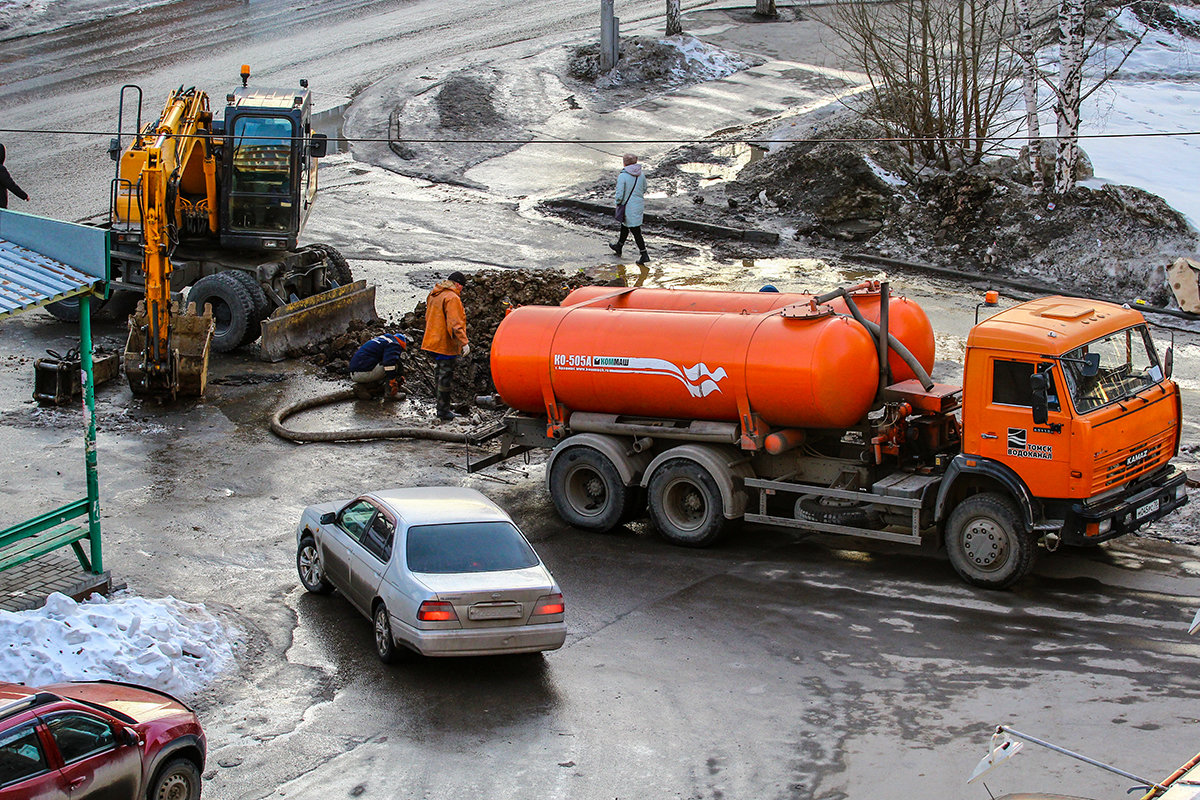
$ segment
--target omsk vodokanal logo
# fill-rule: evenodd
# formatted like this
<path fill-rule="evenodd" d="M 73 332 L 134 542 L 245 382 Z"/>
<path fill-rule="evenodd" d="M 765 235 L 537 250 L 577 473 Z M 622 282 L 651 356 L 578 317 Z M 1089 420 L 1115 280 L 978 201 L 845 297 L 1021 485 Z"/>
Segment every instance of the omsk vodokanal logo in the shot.
<path fill-rule="evenodd" d="M 564 371 L 613 372 L 669 376 L 679 381 L 693 397 L 705 397 L 711 393 L 721 391 L 718 384 L 728 376 L 723 367 L 712 370 L 702 362 L 685 368 L 663 359 L 569 354 L 554 354 L 553 359 L 553 368 Z"/>

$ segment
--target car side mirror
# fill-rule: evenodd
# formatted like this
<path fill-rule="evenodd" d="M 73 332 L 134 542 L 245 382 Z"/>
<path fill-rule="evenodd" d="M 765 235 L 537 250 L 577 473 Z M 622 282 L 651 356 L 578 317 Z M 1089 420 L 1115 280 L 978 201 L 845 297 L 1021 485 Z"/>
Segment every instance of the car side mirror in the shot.
<path fill-rule="evenodd" d="M 334 523 L 336 520 L 337 516 L 336 512 L 325 512 L 320 517 L 318 522 L 322 525 L 328 525 Z"/>
<path fill-rule="evenodd" d="M 1048 420 L 1048 376 L 1044 373 L 1034 373 L 1030 378 L 1030 382 L 1032 397 L 1032 407 L 1034 425 L 1044 425 Z"/>
<path fill-rule="evenodd" d="M 1163 366 L 1165 375 L 1167 378 L 1171 378 L 1173 373 L 1173 346 L 1169 346 L 1166 350 L 1164 354 Z"/>
<path fill-rule="evenodd" d="M 1081 369 L 1082 376 L 1088 378 L 1096 376 L 1099 372 L 1100 356 L 1098 353 L 1089 353 L 1084 355 L 1083 359 L 1084 363 Z"/>
<path fill-rule="evenodd" d="M 321 158 L 327 156 L 328 146 L 328 139 L 327 135 L 318 133 L 313 133 L 310 138 L 308 147 L 310 156 L 314 158 Z"/>
<path fill-rule="evenodd" d="M 135 729 L 126 726 L 121 730 L 123 742 L 126 746 L 140 746 L 142 743 L 141 737 Z"/>

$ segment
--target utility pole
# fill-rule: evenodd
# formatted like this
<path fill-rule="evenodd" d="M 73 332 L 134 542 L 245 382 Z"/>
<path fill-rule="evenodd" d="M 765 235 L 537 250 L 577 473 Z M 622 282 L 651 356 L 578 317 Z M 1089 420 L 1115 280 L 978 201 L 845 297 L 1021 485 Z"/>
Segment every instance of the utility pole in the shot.
<path fill-rule="evenodd" d="M 614 16 L 614 0 L 601 0 L 600 70 L 606 72 L 614 68 L 619 57 L 619 19 Z"/>

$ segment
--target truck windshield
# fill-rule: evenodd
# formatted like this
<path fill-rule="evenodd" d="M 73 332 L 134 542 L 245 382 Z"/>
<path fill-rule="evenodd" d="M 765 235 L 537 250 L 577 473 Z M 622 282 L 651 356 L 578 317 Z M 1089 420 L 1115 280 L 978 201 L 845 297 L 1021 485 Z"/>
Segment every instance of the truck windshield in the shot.
<path fill-rule="evenodd" d="M 1141 325 L 1111 334 L 1067 353 L 1063 357 L 1062 364 L 1076 412 L 1082 414 L 1132 396 L 1162 380 L 1163 373 L 1146 326 Z M 1083 376 L 1085 355 L 1098 354 L 1100 359 L 1097 375 L 1088 377 Z"/>

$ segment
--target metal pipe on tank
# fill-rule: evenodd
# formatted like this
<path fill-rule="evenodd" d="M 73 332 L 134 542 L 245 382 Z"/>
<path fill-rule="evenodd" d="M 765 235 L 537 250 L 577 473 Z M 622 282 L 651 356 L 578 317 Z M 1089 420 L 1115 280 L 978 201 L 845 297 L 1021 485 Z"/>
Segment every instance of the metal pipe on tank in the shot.
<path fill-rule="evenodd" d="M 880 393 L 890 383 L 888 355 L 890 286 L 889 281 L 883 281 L 880 285 L 880 327 L 881 335 L 877 337 L 879 352 L 879 366 L 880 370 L 879 387 Z"/>
<path fill-rule="evenodd" d="M 917 379 L 927 392 L 935 386 L 928 373 L 907 347 L 893 336 L 889 334 L 885 334 L 878 325 L 865 318 L 850 295 L 845 288 L 840 288 L 815 298 L 815 303 L 822 304 L 839 297 L 843 299 L 855 320 L 872 333 L 876 340 L 886 340 L 890 346 L 912 370 Z M 886 305 L 881 302 L 881 320 Z"/>

